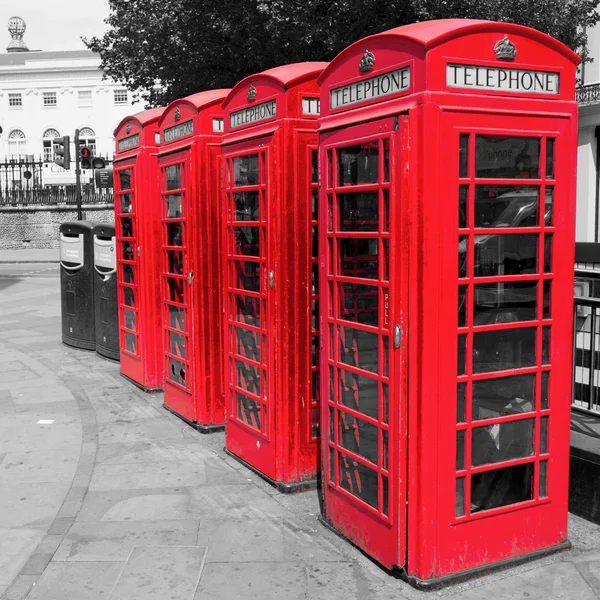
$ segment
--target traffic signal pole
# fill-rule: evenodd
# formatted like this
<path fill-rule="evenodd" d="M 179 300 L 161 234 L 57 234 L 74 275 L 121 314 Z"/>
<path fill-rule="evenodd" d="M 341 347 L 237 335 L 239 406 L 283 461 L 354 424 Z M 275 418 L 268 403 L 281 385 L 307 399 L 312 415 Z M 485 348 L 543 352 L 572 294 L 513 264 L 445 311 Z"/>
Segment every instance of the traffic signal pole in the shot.
<path fill-rule="evenodd" d="M 80 130 L 76 128 L 75 133 L 74 141 L 75 147 L 75 162 L 76 184 L 76 198 L 77 206 L 78 220 L 83 220 L 82 211 L 82 204 L 81 181 L 80 159 L 79 142 L 79 134 Z"/>

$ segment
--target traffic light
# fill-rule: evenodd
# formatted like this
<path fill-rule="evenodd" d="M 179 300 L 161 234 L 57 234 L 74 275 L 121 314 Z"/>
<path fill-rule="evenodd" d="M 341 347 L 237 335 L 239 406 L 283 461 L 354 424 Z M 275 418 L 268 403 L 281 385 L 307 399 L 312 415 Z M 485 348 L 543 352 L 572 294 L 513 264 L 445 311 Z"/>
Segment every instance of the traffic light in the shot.
<path fill-rule="evenodd" d="M 90 148 L 86 146 L 80 146 L 79 153 L 80 151 L 80 164 L 82 169 L 101 169 L 105 168 L 105 160 L 100 157 L 94 157 Z"/>
<path fill-rule="evenodd" d="M 53 162 L 66 170 L 70 169 L 70 136 L 66 136 L 53 139 L 53 151 L 54 157 Z"/>

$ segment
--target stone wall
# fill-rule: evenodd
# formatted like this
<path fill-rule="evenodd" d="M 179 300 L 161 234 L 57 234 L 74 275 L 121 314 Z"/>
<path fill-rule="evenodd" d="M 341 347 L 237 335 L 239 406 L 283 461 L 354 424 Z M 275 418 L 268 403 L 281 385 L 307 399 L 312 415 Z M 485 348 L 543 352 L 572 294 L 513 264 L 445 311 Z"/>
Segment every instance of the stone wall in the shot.
<path fill-rule="evenodd" d="M 0 249 L 19 249 L 26 248 L 35 249 L 58 248 L 59 242 L 59 225 L 64 222 L 77 220 L 77 211 L 73 206 L 30 206 L 28 207 L 0 207 Z M 114 223 L 114 212 L 112 204 L 101 204 L 99 205 L 82 205 L 83 219 L 92 221 Z"/>

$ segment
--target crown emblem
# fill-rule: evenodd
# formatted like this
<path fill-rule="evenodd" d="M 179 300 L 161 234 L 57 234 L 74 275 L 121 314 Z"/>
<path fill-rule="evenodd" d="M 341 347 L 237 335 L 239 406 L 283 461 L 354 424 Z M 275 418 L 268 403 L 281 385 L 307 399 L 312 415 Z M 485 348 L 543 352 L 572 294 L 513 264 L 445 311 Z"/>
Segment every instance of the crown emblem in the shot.
<path fill-rule="evenodd" d="M 497 59 L 502 60 L 513 60 L 516 58 L 517 52 L 515 45 L 509 40 L 506 35 L 502 40 L 498 41 L 494 47 L 495 54 Z"/>
<path fill-rule="evenodd" d="M 375 58 L 374 54 L 367 49 L 366 50 L 360 61 L 359 65 L 359 69 L 361 73 L 369 72 L 373 69 Z"/>
<path fill-rule="evenodd" d="M 247 98 L 250 102 L 251 101 L 255 100 L 257 95 L 256 89 L 252 84 L 248 90 L 247 97 Z"/>
<path fill-rule="evenodd" d="M 175 121 L 179 121 L 181 117 L 181 114 L 179 108 L 176 108 L 175 112 L 174 113 L 174 119 Z"/>
<path fill-rule="evenodd" d="M 126 133 L 129 134 L 131 130 L 131 126 L 129 122 L 128 122 L 126 126 Z"/>

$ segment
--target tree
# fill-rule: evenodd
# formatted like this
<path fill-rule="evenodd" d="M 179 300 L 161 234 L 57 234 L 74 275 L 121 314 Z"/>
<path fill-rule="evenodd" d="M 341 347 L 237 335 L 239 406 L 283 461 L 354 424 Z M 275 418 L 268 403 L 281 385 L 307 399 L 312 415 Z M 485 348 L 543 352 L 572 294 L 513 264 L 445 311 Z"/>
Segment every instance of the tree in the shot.
<path fill-rule="evenodd" d="M 174 99 L 205 89 L 233 86 L 245 76 L 282 64 L 311 60 L 329 60 L 351 43 L 367 35 L 416 21 L 435 18 L 478 18 L 525 24 L 550 34 L 587 58 L 587 37 L 584 29 L 598 23 L 597 0 L 470 0 L 285 0 L 109 0 L 110 13 L 106 21 L 110 28 L 103 36 L 84 40 L 87 46 L 100 54 L 103 69 L 108 76 L 122 83 L 151 106 L 163 105 Z"/>

